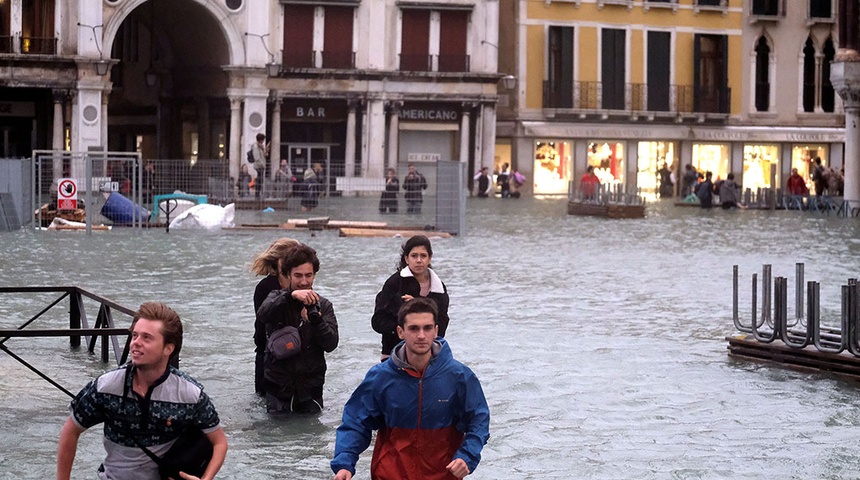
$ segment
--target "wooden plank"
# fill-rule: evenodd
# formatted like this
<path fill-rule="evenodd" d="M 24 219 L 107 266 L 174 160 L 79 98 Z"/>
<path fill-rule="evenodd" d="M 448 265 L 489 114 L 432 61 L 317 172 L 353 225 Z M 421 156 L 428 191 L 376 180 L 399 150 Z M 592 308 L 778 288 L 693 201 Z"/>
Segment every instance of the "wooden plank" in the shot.
<path fill-rule="evenodd" d="M 451 234 L 447 232 L 430 231 L 422 230 L 404 230 L 382 229 L 350 228 L 340 228 L 338 234 L 342 237 L 401 237 L 405 238 L 417 235 L 424 235 L 430 238 L 452 238 Z"/>
<path fill-rule="evenodd" d="M 812 345 L 802 349 L 790 347 L 778 340 L 770 343 L 759 342 L 751 336 L 736 336 L 726 338 L 729 343 L 728 348 L 730 356 L 782 365 L 789 368 L 827 372 L 848 376 L 854 378 L 860 378 L 860 359 L 849 352 L 843 352 L 839 354 L 821 352 Z"/>
<path fill-rule="evenodd" d="M 384 229 L 388 227 L 388 222 L 359 221 L 337 220 L 330 220 L 325 224 L 325 228 L 331 229 L 352 228 L 363 228 L 368 229 L 375 228 Z M 294 228 L 308 228 L 308 221 L 312 219 L 288 219 L 285 225 L 290 225 Z"/>

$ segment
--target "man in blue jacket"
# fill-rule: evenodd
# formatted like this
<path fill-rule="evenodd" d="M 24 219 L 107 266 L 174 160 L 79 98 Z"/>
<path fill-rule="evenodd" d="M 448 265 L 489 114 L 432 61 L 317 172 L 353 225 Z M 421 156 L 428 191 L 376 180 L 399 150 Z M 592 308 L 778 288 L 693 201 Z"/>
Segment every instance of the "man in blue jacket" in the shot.
<path fill-rule="evenodd" d="M 351 480 L 360 454 L 369 446 L 373 429 L 378 431 L 371 464 L 371 478 L 378 480 L 446 480 L 462 478 L 474 471 L 480 460 L 480 454 L 489 437 L 489 410 L 479 381 L 470 369 L 454 359 L 445 339 L 438 337 L 437 312 L 436 303 L 420 296 L 405 303 L 398 312 L 398 334 L 403 341 L 395 347 L 389 359 L 371 368 L 344 408 L 342 425 L 337 429 L 335 452 L 331 465 L 336 480 Z"/>

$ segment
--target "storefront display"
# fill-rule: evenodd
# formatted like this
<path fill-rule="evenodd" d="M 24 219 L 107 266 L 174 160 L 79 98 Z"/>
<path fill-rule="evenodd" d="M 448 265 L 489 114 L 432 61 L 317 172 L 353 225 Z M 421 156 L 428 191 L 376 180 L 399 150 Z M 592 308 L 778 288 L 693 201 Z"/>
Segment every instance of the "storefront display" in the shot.
<path fill-rule="evenodd" d="M 660 173 L 664 164 L 669 172 L 676 172 L 675 142 L 638 142 L 638 150 L 637 187 L 641 193 L 656 197 L 658 193 L 662 192 L 661 197 L 670 197 L 673 191 L 670 178 L 664 186 L 662 177 L 669 177 L 668 173 Z"/>
<path fill-rule="evenodd" d="M 692 164 L 697 171 L 703 174 L 709 171 L 712 172 L 712 180 L 725 179 L 729 172 L 729 165 L 730 149 L 728 144 L 707 144 L 693 143 Z"/>
<path fill-rule="evenodd" d="M 806 185 L 809 190 L 814 192 L 814 186 L 811 179 L 812 163 L 817 156 L 822 160 L 822 165 L 829 166 L 830 162 L 830 158 L 828 154 L 828 148 L 824 145 L 810 145 L 806 144 L 800 145 L 796 144 L 792 146 L 792 152 L 791 169 L 798 169 L 798 174 L 806 181 Z"/>
<path fill-rule="evenodd" d="M 567 194 L 571 174 L 572 156 L 572 143 L 560 141 L 539 141 L 535 143 L 534 166 L 534 194 L 561 195 Z"/>
<path fill-rule="evenodd" d="M 771 188 L 771 169 L 773 165 L 775 173 L 776 185 L 780 185 L 779 158 L 779 147 L 776 145 L 754 145 L 746 144 L 743 149 L 743 172 L 742 185 L 744 189 L 749 189 L 755 191 L 761 188 Z"/>
<path fill-rule="evenodd" d="M 587 165 L 594 167 L 594 172 L 604 186 L 607 187 L 611 185 L 624 184 L 625 160 L 624 143 L 618 142 L 611 142 L 593 141 L 589 143 Z"/>

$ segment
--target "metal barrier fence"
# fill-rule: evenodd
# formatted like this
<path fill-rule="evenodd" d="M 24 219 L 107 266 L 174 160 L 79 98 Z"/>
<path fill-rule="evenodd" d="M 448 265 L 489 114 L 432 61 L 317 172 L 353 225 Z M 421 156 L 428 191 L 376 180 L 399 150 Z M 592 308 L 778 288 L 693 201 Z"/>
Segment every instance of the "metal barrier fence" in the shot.
<path fill-rule="evenodd" d="M 573 189 L 573 181 L 569 185 L 568 200 L 577 202 L 598 204 L 637 205 L 646 205 L 646 198 L 641 194 L 641 190 L 638 188 L 636 193 L 628 193 L 622 184 L 596 184 L 592 188 L 580 182 L 578 189 Z"/>
<path fill-rule="evenodd" d="M 166 205 L 162 196 L 182 193 L 206 203 L 222 205 L 234 204 L 236 210 L 249 212 L 274 211 L 301 218 L 323 216 L 352 221 L 383 222 L 400 227 L 408 226 L 439 230 L 462 235 L 465 228 L 465 201 L 468 184 L 464 164 L 454 161 L 414 163 L 418 180 L 414 182 L 407 164 L 398 164 L 393 176 L 397 183 L 390 183 L 385 177 L 347 176 L 342 161 L 330 160 L 310 161 L 288 165 L 285 159 L 279 169 L 243 164 L 238 178 L 231 178 L 227 159 L 163 159 L 141 160 L 139 153 L 105 152 L 66 152 L 36 151 L 32 160 L 33 223 L 38 227 L 46 227 L 57 217 L 86 223 L 88 229 L 97 224 L 125 226 L 161 225 L 176 217 L 182 209 L 167 213 L 178 204 Z M 77 186 L 78 207 L 60 211 L 58 203 L 58 183 L 63 179 L 72 179 Z"/>
<path fill-rule="evenodd" d="M 806 307 L 804 315 L 804 263 L 796 263 L 795 286 L 794 318 L 789 319 L 788 308 L 788 278 L 780 276 L 773 278 L 771 265 L 763 265 L 762 271 L 761 306 L 761 316 L 758 315 L 758 274 L 752 274 L 751 318 L 749 324 L 744 324 L 739 317 L 739 288 L 738 265 L 733 266 L 733 320 L 735 328 L 740 332 L 749 333 L 759 342 L 770 343 L 778 339 L 788 346 L 797 349 L 803 349 L 812 344 L 820 352 L 837 354 L 847 350 L 855 356 L 860 357 L 860 290 L 857 279 L 850 279 L 841 288 L 841 313 L 839 321 L 822 322 L 820 303 L 820 283 L 812 281 L 806 282 Z"/>
<path fill-rule="evenodd" d="M 126 363 L 131 336 L 128 328 L 116 328 L 113 316 L 115 311 L 129 317 L 129 325 L 134 315 L 134 311 L 115 302 L 78 287 L 72 286 L 58 287 L 0 287 L 0 294 L 44 294 L 57 293 L 62 294 L 16 328 L 12 329 L 0 329 L 0 350 L 14 359 L 60 390 L 69 395 L 73 395 L 56 381 L 12 351 L 6 343 L 12 338 L 59 337 L 69 337 L 70 347 L 80 347 L 82 337 L 87 350 L 91 355 L 95 350 L 97 342 L 101 339 L 101 362 L 108 363 L 110 359 L 110 348 L 113 348 L 114 358 L 118 366 Z M 56 306 L 68 298 L 68 329 L 45 328 L 41 329 L 31 328 L 34 323 L 42 318 Z M 92 301 L 97 305 L 98 311 L 92 328 L 90 328 L 86 304 L 85 300 Z M 125 337 L 124 346 L 120 348 L 119 337 Z"/>

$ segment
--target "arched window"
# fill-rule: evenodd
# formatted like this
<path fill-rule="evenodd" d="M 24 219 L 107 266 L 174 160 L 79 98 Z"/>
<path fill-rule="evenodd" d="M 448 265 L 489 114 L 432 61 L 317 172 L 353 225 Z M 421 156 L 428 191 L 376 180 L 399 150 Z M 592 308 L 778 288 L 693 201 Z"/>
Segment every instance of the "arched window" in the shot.
<path fill-rule="evenodd" d="M 807 38 L 803 51 L 803 95 L 802 100 L 804 112 L 813 112 L 815 107 L 816 81 L 815 49 L 811 38 Z"/>
<path fill-rule="evenodd" d="M 756 111 L 763 112 L 768 111 L 770 102 L 769 65 L 770 51 L 770 47 L 768 46 L 766 38 L 762 35 L 756 44 L 755 50 L 756 54 L 755 91 L 755 105 Z"/>
<path fill-rule="evenodd" d="M 824 57 L 822 67 L 821 92 L 821 106 L 823 111 L 831 113 L 834 112 L 835 99 L 833 87 L 830 80 L 830 66 L 834 59 L 835 51 L 832 38 L 828 38 L 824 45 L 823 53 Z"/>

